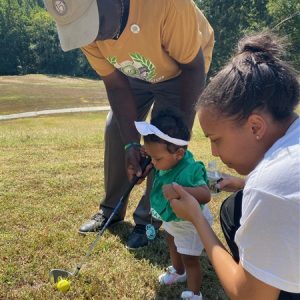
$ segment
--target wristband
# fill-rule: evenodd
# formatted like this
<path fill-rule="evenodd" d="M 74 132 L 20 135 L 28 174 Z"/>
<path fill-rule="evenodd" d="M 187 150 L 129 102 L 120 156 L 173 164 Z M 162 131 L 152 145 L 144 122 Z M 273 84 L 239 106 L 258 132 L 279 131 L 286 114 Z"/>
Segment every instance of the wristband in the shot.
<path fill-rule="evenodd" d="M 140 143 L 134 142 L 130 143 L 129 143 L 124 146 L 124 149 L 125 151 L 132 147 L 136 147 L 140 148 L 141 147 Z"/>

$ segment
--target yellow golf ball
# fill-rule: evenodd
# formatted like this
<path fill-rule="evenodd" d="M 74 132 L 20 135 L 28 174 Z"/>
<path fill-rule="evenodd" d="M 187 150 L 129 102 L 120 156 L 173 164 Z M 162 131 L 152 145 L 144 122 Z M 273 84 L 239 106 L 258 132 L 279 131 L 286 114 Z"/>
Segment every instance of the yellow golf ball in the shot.
<path fill-rule="evenodd" d="M 56 286 L 58 290 L 65 293 L 66 292 L 70 289 L 70 283 L 69 281 L 65 279 L 62 279 L 58 281 Z"/>

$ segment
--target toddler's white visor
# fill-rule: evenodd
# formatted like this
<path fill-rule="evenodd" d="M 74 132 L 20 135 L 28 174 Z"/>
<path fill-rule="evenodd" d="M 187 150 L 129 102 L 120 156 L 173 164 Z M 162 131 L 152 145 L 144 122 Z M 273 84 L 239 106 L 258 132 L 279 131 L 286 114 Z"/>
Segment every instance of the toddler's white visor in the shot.
<path fill-rule="evenodd" d="M 188 145 L 188 141 L 183 140 L 181 139 L 173 138 L 159 130 L 158 128 L 153 125 L 143 121 L 141 122 L 135 122 L 135 125 L 138 132 L 143 136 L 153 134 L 164 140 L 176 145 L 180 146 L 184 146 Z"/>

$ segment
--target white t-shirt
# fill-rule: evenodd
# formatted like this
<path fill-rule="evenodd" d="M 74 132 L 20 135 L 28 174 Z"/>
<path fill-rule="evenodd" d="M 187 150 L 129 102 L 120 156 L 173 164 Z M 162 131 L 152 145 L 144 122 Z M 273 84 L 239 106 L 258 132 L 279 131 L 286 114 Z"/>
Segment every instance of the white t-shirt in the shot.
<path fill-rule="evenodd" d="M 248 175 L 243 195 L 241 225 L 236 234 L 235 241 L 239 248 L 240 262 L 249 273 L 263 282 L 282 290 L 293 293 L 300 293 L 300 121 L 299 116 L 283 137 L 276 141 L 266 153 L 263 159 L 253 171 Z"/>

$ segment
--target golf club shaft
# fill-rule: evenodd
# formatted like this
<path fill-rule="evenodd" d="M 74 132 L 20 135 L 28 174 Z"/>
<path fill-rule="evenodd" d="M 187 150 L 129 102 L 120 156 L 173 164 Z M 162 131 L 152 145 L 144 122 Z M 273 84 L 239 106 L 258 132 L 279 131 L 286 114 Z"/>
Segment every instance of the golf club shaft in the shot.
<path fill-rule="evenodd" d="M 89 247 L 81 263 L 77 265 L 73 275 L 77 275 L 79 272 L 82 266 L 90 255 L 98 241 L 104 232 L 110 224 L 112 219 L 121 207 L 133 188 L 141 177 L 134 176 L 130 183 L 128 187 L 122 196 L 111 214 L 107 220 L 105 224 L 101 230 L 99 231 L 95 240 Z M 141 164 L 142 173 L 143 173 L 148 165 L 151 161 L 151 157 L 147 156 L 149 157 L 144 158 Z"/>

